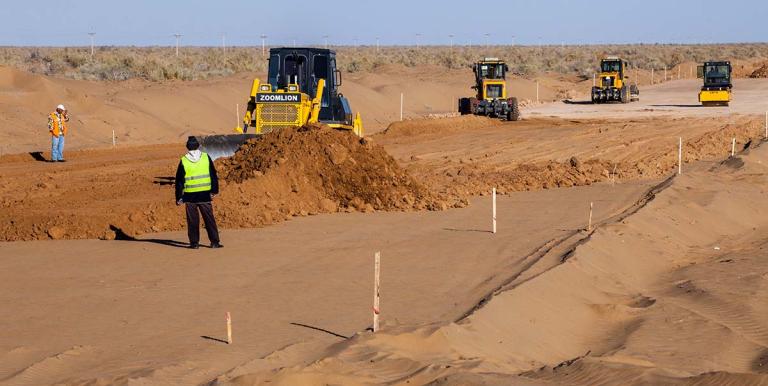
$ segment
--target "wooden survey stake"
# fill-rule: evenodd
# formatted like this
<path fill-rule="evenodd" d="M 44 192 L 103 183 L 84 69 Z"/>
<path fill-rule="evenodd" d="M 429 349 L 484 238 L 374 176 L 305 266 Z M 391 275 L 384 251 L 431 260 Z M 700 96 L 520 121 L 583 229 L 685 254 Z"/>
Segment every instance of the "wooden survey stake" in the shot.
<path fill-rule="evenodd" d="M 380 310 L 380 252 L 375 252 L 374 272 L 374 294 L 373 317 L 373 332 L 377 332 L 379 330 L 380 320 L 379 322 Z"/>
<path fill-rule="evenodd" d="M 228 344 L 232 344 L 233 340 L 232 339 L 232 327 L 231 316 L 230 312 L 226 312 L 227 333 L 227 342 Z"/>

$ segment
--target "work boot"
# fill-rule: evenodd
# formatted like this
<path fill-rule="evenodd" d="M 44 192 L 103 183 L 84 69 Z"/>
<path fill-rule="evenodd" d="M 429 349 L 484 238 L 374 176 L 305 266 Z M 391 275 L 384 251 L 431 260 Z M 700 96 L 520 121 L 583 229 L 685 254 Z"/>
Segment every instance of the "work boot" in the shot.
<path fill-rule="evenodd" d="M 192 249 L 199 249 L 199 244 L 197 243 L 193 243 L 189 245 L 189 248 Z"/>
<path fill-rule="evenodd" d="M 223 245 L 218 242 L 211 244 L 211 248 L 215 249 L 219 248 L 223 248 Z"/>

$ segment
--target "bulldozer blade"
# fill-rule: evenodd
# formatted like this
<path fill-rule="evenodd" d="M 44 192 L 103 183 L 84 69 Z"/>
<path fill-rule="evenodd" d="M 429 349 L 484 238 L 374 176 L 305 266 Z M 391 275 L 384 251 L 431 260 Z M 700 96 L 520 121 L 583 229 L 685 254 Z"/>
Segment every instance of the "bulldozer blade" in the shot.
<path fill-rule="evenodd" d="M 197 139 L 201 146 L 200 149 L 204 152 L 208 153 L 213 160 L 219 158 L 232 156 L 247 140 L 259 137 L 259 134 L 235 134 L 231 135 L 218 135 L 196 136 Z"/>

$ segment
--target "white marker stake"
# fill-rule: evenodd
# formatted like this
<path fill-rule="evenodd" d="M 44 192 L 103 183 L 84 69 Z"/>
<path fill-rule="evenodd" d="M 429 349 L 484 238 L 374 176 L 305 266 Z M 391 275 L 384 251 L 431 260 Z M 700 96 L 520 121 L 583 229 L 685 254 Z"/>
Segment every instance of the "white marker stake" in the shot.
<path fill-rule="evenodd" d="M 403 119 L 403 106 L 404 96 L 402 92 L 400 95 L 400 121 L 404 120 Z"/>
<path fill-rule="evenodd" d="M 732 142 L 731 157 L 734 157 L 735 155 L 735 149 L 736 141 L 735 136 L 733 139 L 732 137 Z"/>
<path fill-rule="evenodd" d="M 112 130 L 112 144 L 114 148 L 116 145 L 116 141 L 115 132 L 116 131 Z"/>
<path fill-rule="evenodd" d="M 538 104 L 540 99 L 539 96 L 539 83 L 537 80 L 536 85 L 536 100 Z"/>
<path fill-rule="evenodd" d="M 596 87 L 596 73 L 593 73 L 593 87 Z"/>
<path fill-rule="evenodd" d="M 589 232 L 592 230 L 592 226 L 593 208 L 593 202 L 590 202 L 590 207 L 588 223 L 587 231 Z"/>
<path fill-rule="evenodd" d="M 651 72 L 651 84 L 652 84 L 656 83 L 654 81 L 654 70 L 652 67 Z"/>
<path fill-rule="evenodd" d="M 379 322 L 380 308 L 380 252 L 375 252 L 374 272 L 375 275 L 374 290 L 373 321 L 373 332 L 377 332 L 379 330 L 380 320 Z"/>
<path fill-rule="evenodd" d="M 679 141 L 678 161 L 678 175 L 681 175 L 682 173 L 682 139 L 680 136 Z"/>
<path fill-rule="evenodd" d="M 492 188 L 492 233 L 497 233 L 497 219 L 496 198 L 496 187 Z"/>
<path fill-rule="evenodd" d="M 228 345 L 233 343 L 232 334 L 232 325 L 230 312 L 226 312 L 227 333 L 227 341 Z"/>

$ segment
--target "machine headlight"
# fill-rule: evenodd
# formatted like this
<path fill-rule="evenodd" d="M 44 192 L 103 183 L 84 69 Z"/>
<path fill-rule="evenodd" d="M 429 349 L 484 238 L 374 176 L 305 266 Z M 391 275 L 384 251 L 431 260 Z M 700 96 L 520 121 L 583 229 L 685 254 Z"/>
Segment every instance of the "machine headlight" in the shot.
<path fill-rule="evenodd" d="M 267 84 L 260 86 L 260 91 L 271 91 L 271 86 Z"/>
<path fill-rule="evenodd" d="M 295 85 L 289 85 L 288 87 L 288 91 L 293 92 L 294 92 L 298 91 L 298 87 Z"/>

